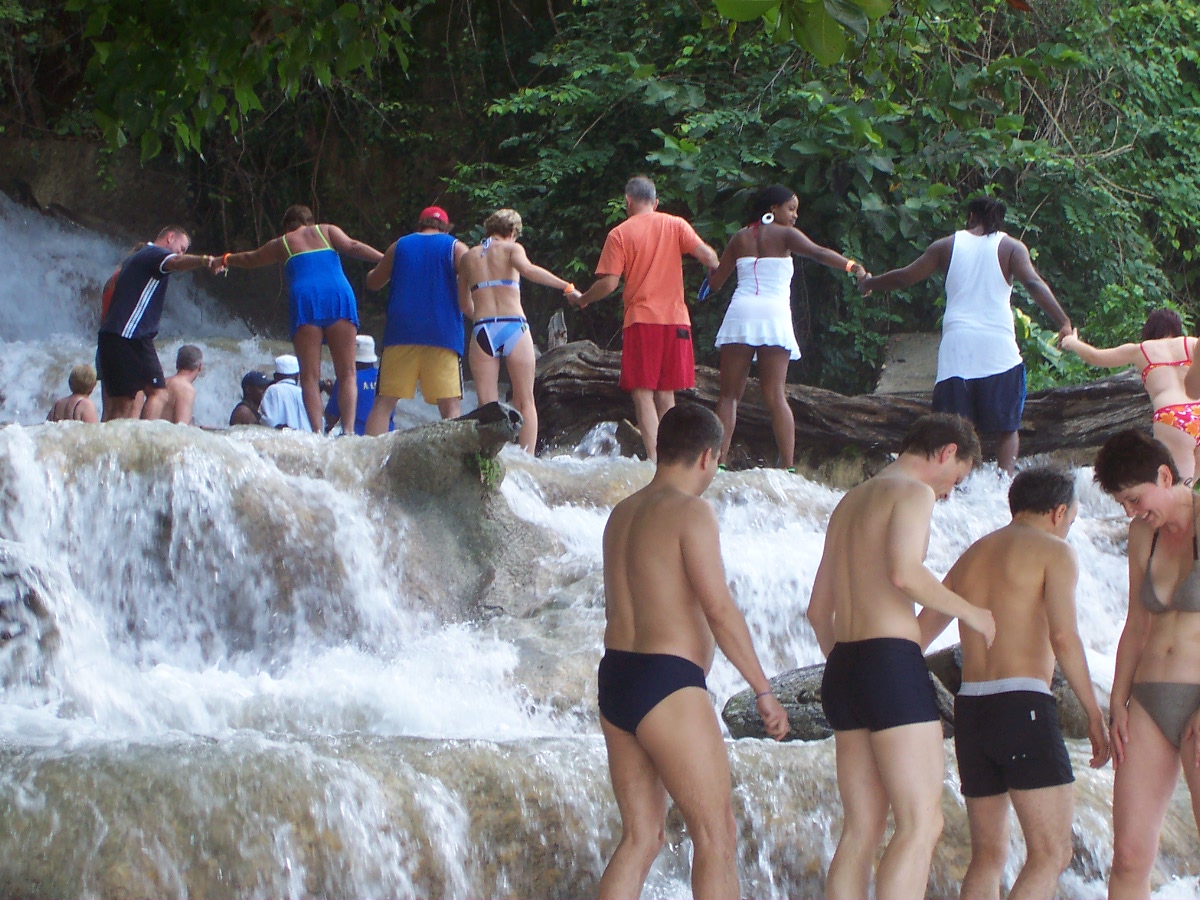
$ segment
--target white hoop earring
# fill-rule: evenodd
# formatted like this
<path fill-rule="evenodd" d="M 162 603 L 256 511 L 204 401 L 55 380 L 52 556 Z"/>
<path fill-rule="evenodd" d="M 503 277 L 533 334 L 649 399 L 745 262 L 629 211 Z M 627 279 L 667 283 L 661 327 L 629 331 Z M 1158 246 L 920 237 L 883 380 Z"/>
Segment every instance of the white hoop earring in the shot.
<path fill-rule="evenodd" d="M 767 212 L 762 215 L 760 222 L 764 225 L 769 225 L 773 223 L 775 218 L 772 212 Z"/>

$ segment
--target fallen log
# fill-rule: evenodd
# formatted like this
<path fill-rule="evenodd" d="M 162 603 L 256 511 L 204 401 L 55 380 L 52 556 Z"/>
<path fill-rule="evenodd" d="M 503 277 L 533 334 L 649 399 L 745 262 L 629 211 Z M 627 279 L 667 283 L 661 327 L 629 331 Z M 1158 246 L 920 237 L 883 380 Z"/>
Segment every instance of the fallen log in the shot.
<path fill-rule="evenodd" d="M 860 458 L 868 467 L 884 460 L 893 452 L 912 421 L 929 410 L 929 394 L 848 396 L 808 385 L 788 384 L 785 391 L 796 422 L 797 457 L 814 469 L 834 459 Z M 573 446 L 597 424 L 635 419 L 629 393 L 619 390 L 620 354 L 581 340 L 543 353 L 537 364 L 535 395 L 539 418 L 540 449 Z M 1087 451 L 1098 447 L 1111 435 L 1125 428 L 1149 428 L 1151 410 L 1148 399 L 1133 370 L 1086 384 L 1034 392 L 1028 396 L 1021 428 L 1021 454 L 1026 456 L 1057 451 Z M 775 463 L 777 456 L 770 420 L 755 378 L 751 379 L 739 407 L 730 461 L 733 468 Z M 695 388 L 678 394 L 713 409 L 719 396 L 719 371 L 698 365 Z"/>

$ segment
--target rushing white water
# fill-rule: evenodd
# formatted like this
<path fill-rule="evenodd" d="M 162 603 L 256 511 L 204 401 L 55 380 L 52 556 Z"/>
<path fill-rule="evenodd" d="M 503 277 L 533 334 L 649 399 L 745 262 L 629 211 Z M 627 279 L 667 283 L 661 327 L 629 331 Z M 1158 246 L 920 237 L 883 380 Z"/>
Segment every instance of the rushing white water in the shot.
<path fill-rule="evenodd" d="M 38 425 L 60 373 L 90 348 L 84 279 L 105 277 L 121 249 L 17 210 L 0 197 L 0 262 L 13 231 L 29 238 L 16 252 L 46 272 L 45 314 L 7 308 L 29 287 L 10 266 L 0 267 L 0 371 L 6 396 L 0 433 L 0 819 L 0 895 L 142 895 L 575 896 L 593 891 L 618 829 L 595 711 L 594 674 L 602 645 L 601 533 L 611 505 L 650 478 L 651 465 L 617 457 L 603 428 L 572 454 L 538 461 L 506 448 L 501 500 L 540 537 L 517 583 L 531 614 L 479 617 L 469 602 L 438 585 L 431 511 L 399 500 L 380 476 L 392 451 L 388 439 L 329 439 L 248 429 L 220 434 L 156 423 Z M 778 471 L 720 474 L 708 494 L 720 517 L 726 572 L 769 673 L 817 662 L 821 656 L 804 616 L 827 520 L 840 492 Z M 743 889 L 750 896 L 816 896 L 833 850 L 839 821 L 831 744 L 731 743 Z M 1081 560 L 1080 624 L 1096 682 L 1107 690 L 1125 603 L 1124 518 L 1081 472 L 1081 512 L 1070 538 Z M 1067 896 L 1101 897 L 1111 854 L 1111 770 L 1089 771 L 1077 746 L 1076 861 L 1061 885 Z M 1007 521 L 1004 478 L 985 469 L 936 509 L 928 564 L 943 573 L 972 540 Z M 204 335 L 206 354 L 226 354 L 230 379 L 270 356 L 264 345 L 226 322 L 213 332 L 186 330 L 220 318 L 187 296 L 176 299 L 175 342 Z M 1165 833 L 1157 897 L 1196 896 L 1195 828 L 1178 794 Z M 947 829 L 934 866 L 933 893 L 955 893 L 967 834 L 952 764 L 948 769 Z M 687 895 L 687 845 L 673 814 L 668 847 L 650 875 L 647 897 Z M 718 704 L 745 685 L 720 655 L 708 682 Z M 210 406 L 210 425 L 224 421 L 224 402 Z"/>

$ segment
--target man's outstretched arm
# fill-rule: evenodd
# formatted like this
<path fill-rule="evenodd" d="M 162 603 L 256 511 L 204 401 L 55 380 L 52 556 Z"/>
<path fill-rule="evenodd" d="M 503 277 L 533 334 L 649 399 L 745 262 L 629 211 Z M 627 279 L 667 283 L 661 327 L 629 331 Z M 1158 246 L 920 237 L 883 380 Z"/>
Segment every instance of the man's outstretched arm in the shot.
<path fill-rule="evenodd" d="M 1048 286 L 1034 267 L 1027 247 L 1022 242 L 1014 240 L 1015 246 L 1010 258 L 1010 269 L 1013 279 L 1020 282 L 1026 289 L 1037 304 L 1054 322 L 1058 328 L 1060 338 L 1070 335 L 1073 329 L 1069 318 Z"/>
<path fill-rule="evenodd" d="M 939 270 L 944 272 L 948 266 L 953 237 L 945 237 L 933 242 L 920 257 L 904 268 L 894 269 L 877 276 L 868 276 L 860 277 L 858 283 L 860 290 L 864 292 L 887 291 L 902 289 L 923 281 Z"/>

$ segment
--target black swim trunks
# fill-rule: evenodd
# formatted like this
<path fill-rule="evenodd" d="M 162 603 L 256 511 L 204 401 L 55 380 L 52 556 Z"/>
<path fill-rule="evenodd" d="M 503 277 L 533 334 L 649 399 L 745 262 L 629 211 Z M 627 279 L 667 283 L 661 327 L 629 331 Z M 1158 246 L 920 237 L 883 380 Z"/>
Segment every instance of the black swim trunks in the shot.
<path fill-rule="evenodd" d="M 955 702 L 955 746 L 963 797 L 985 797 L 999 795 L 1011 790 L 1029 790 L 1069 784 L 1074 781 L 1072 767 L 1059 726 L 1055 698 L 1051 695 L 1034 691 L 1017 690 L 982 696 L 957 696 Z"/>
<path fill-rule="evenodd" d="M 133 398 L 140 391 L 165 388 L 165 378 L 152 336 L 138 337 L 130 339 L 106 332 L 100 332 L 98 336 L 98 371 L 103 372 L 104 388 L 109 397 Z"/>
<path fill-rule="evenodd" d="M 599 708 L 603 717 L 618 728 L 633 734 L 644 717 L 666 697 L 686 687 L 698 687 L 707 691 L 704 671 L 694 662 L 675 655 L 638 653 L 607 648 L 599 666 L 598 677 Z"/>
<path fill-rule="evenodd" d="M 910 724 L 939 721 L 936 696 L 924 658 L 918 645 L 911 640 L 895 638 L 877 638 L 859 641 L 836 643 L 827 660 L 822 681 L 822 705 L 825 716 L 834 732 L 867 729 L 873 732 Z"/>

